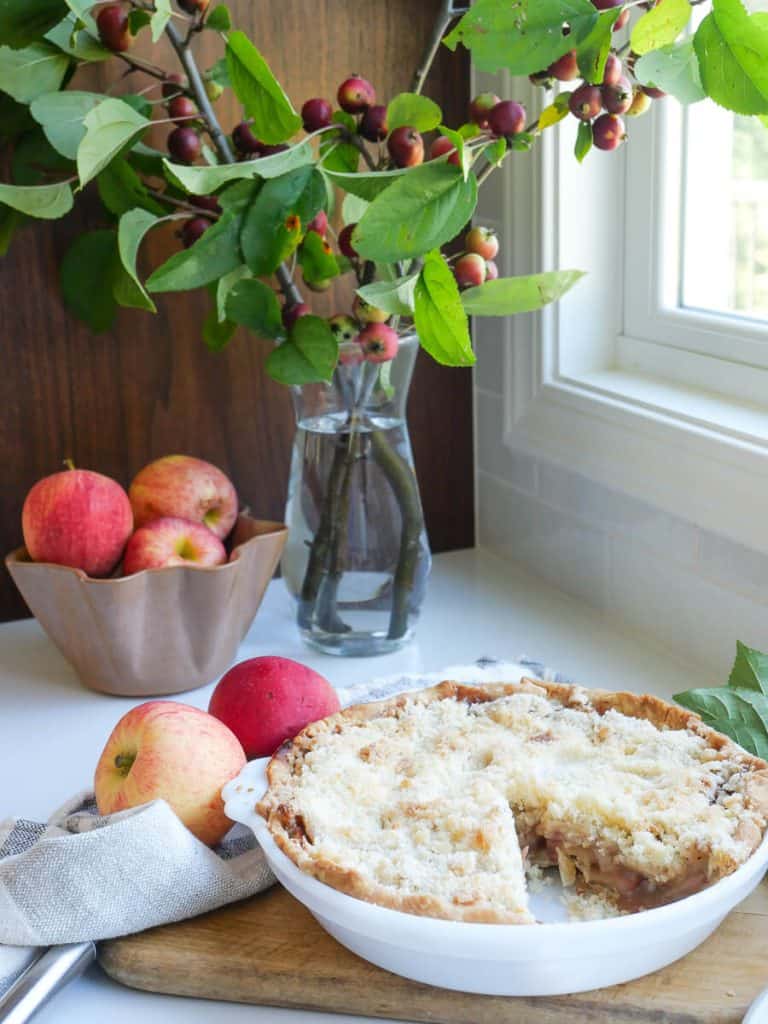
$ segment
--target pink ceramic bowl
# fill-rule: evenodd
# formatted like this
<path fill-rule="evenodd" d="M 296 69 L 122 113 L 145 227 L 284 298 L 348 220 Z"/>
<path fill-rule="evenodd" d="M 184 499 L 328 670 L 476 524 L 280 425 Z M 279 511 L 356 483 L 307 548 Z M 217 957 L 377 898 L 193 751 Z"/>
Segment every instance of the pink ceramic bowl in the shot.
<path fill-rule="evenodd" d="M 79 569 L 31 561 L 24 546 L 6 556 L 5 563 L 28 606 L 87 688 L 115 695 L 144 697 L 173 694 L 203 686 L 217 679 L 233 663 L 238 647 L 254 619 L 285 544 L 288 528 L 282 524 L 257 520 L 241 514 L 230 538 L 231 560 L 216 567 L 174 567 L 146 570 L 128 577 L 92 579 Z"/>

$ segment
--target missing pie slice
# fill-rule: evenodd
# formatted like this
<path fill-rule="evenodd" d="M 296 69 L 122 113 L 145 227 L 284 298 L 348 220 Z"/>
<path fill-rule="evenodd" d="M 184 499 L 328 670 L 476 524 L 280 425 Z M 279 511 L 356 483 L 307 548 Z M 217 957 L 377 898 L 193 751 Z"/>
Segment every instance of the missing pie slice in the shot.
<path fill-rule="evenodd" d="M 518 684 L 467 686 L 451 682 L 382 702 L 350 708 L 310 726 L 279 750 L 268 766 L 269 789 L 257 808 L 283 852 L 301 869 L 347 894 L 402 911 L 439 918 L 479 922 L 532 923 L 525 877 L 526 864 L 558 867 L 564 885 L 610 896 L 621 909 L 632 912 L 688 896 L 734 871 L 758 846 L 768 823 L 768 765 L 701 723 L 697 715 L 655 697 L 525 680 Z"/>

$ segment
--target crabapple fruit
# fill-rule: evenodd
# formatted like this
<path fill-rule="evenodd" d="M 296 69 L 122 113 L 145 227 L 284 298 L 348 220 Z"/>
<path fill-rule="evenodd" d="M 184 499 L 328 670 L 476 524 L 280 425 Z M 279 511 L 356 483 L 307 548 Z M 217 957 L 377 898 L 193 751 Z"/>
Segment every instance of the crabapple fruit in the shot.
<path fill-rule="evenodd" d="M 162 86 L 162 95 L 164 99 L 171 99 L 182 94 L 188 88 L 188 82 L 185 76 L 175 73 L 167 74 Z"/>
<path fill-rule="evenodd" d="M 332 115 L 333 111 L 330 103 L 326 100 L 322 98 L 313 98 L 306 101 L 301 109 L 301 114 L 304 130 L 309 133 L 314 132 L 332 125 Z"/>
<path fill-rule="evenodd" d="M 209 5 L 209 0 L 177 0 L 179 6 L 182 10 L 191 15 L 194 15 L 198 13 L 205 13 Z"/>
<path fill-rule="evenodd" d="M 478 95 L 470 102 L 469 113 L 470 120 L 483 129 L 488 129 L 488 115 L 491 109 L 500 102 L 500 98 L 491 92 L 486 92 Z"/>
<path fill-rule="evenodd" d="M 386 106 L 380 105 L 373 105 L 366 109 L 361 120 L 359 131 L 362 136 L 367 140 L 371 142 L 376 142 L 383 141 L 388 133 L 387 118 L 387 110 Z"/>
<path fill-rule="evenodd" d="M 367 80 L 357 75 L 353 75 L 346 79 L 339 87 L 337 97 L 339 105 L 345 112 L 353 114 L 363 113 L 369 107 L 374 105 L 376 97 L 374 88 Z"/>
<path fill-rule="evenodd" d="M 632 86 L 627 78 L 621 77 L 617 83 L 612 85 L 604 85 L 601 90 L 602 100 L 605 110 L 612 114 L 623 114 L 628 110 L 633 101 L 633 91 Z"/>
<path fill-rule="evenodd" d="M 186 123 L 190 120 L 198 115 L 198 111 L 197 107 L 193 101 L 184 95 L 179 95 L 170 100 L 168 104 L 168 113 L 171 119 L 178 125 Z"/>
<path fill-rule="evenodd" d="M 360 296 L 356 294 L 353 304 L 353 314 L 358 321 L 368 324 L 371 323 L 385 323 L 389 318 L 390 314 L 383 310 L 370 304 Z"/>
<path fill-rule="evenodd" d="M 307 228 L 307 232 L 314 232 L 324 238 L 328 229 L 328 218 L 326 212 L 321 209 L 309 223 Z"/>
<path fill-rule="evenodd" d="M 636 86 L 634 90 L 632 102 L 626 111 L 627 116 L 639 116 L 647 112 L 652 104 L 652 99 L 642 88 Z"/>
<path fill-rule="evenodd" d="M 623 76 L 623 66 L 621 60 L 616 54 L 611 52 L 607 55 L 604 71 L 602 85 L 616 85 Z"/>
<path fill-rule="evenodd" d="M 458 153 L 452 141 L 446 136 L 438 136 L 432 143 L 430 147 L 430 159 L 433 160 L 446 154 L 450 154 L 447 162 L 458 166 L 460 162 Z"/>
<path fill-rule="evenodd" d="M 182 126 L 174 129 L 168 137 L 167 144 L 169 152 L 173 158 L 181 163 L 192 164 L 199 156 L 202 148 L 200 138 L 196 131 L 191 126 Z"/>
<path fill-rule="evenodd" d="M 486 281 L 490 281 L 498 279 L 499 275 L 498 265 L 492 260 L 486 260 Z"/>
<path fill-rule="evenodd" d="M 113 52 L 119 53 L 127 51 L 133 45 L 135 37 L 130 30 L 128 11 L 120 4 L 111 4 L 101 8 L 96 19 L 99 37 L 104 46 Z"/>
<path fill-rule="evenodd" d="M 336 340 L 341 344 L 354 341 L 359 333 L 359 327 L 356 321 L 352 317 L 342 314 L 337 314 L 328 319 L 328 324 Z"/>
<path fill-rule="evenodd" d="M 495 136 L 509 136 L 519 134 L 525 127 L 526 114 L 525 109 L 522 105 L 514 101 L 505 100 L 498 103 L 491 109 L 488 115 L 489 127 Z"/>
<path fill-rule="evenodd" d="M 545 73 L 549 77 L 553 77 L 561 81 L 571 81 L 575 79 L 579 76 L 579 69 L 575 50 L 571 50 L 549 65 Z"/>
<path fill-rule="evenodd" d="M 246 155 L 257 154 L 262 154 L 264 147 L 262 142 L 256 137 L 247 121 L 243 121 L 236 125 L 232 132 L 232 139 L 236 149 L 241 153 Z"/>
<path fill-rule="evenodd" d="M 424 148 L 423 139 L 420 133 L 410 126 L 401 126 L 391 133 L 387 141 L 387 148 L 390 156 L 397 167 L 402 168 L 412 167 L 421 164 L 424 158 Z"/>
<path fill-rule="evenodd" d="M 297 303 L 290 306 L 284 307 L 282 311 L 282 319 L 284 327 L 289 331 L 298 319 L 311 313 L 309 305 L 305 303 Z"/>
<path fill-rule="evenodd" d="M 465 247 L 468 252 L 478 254 L 486 261 L 494 259 L 498 253 L 499 249 L 499 243 L 498 238 L 494 230 L 483 226 L 474 226 L 467 234 L 465 240 Z"/>
<path fill-rule="evenodd" d="M 189 195 L 189 201 L 194 207 L 216 213 L 221 213 L 221 207 L 217 196 L 211 195 Z"/>
<path fill-rule="evenodd" d="M 626 137 L 624 124 L 619 116 L 612 114 L 603 114 L 594 121 L 593 128 L 593 141 L 596 148 L 606 151 L 611 151 L 616 149 Z"/>
<path fill-rule="evenodd" d="M 470 252 L 461 256 L 454 265 L 453 270 L 454 276 L 459 286 L 465 288 L 483 284 L 486 278 L 486 261 L 478 253 Z"/>
<path fill-rule="evenodd" d="M 184 223 L 181 232 L 181 236 L 182 242 L 185 248 L 191 247 L 204 233 L 210 227 L 211 221 L 203 217 L 194 217 Z"/>
<path fill-rule="evenodd" d="M 663 99 L 667 94 L 662 90 L 652 86 L 642 86 L 642 90 L 649 98 L 656 99 Z"/>
<path fill-rule="evenodd" d="M 343 228 L 339 234 L 337 241 L 340 252 L 349 259 L 353 259 L 357 258 L 357 253 L 352 244 L 351 238 L 357 223 L 350 223 Z"/>
<path fill-rule="evenodd" d="M 367 361 L 377 363 L 387 362 L 393 359 L 398 351 L 399 339 L 396 331 L 384 323 L 373 323 L 366 326 L 357 337 L 357 343 L 361 346 Z"/>
<path fill-rule="evenodd" d="M 590 121 L 599 114 L 602 108 L 602 96 L 600 87 L 584 83 L 572 93 L 569 99 L 569 109 L 576 117 L 584 121 Z"/>

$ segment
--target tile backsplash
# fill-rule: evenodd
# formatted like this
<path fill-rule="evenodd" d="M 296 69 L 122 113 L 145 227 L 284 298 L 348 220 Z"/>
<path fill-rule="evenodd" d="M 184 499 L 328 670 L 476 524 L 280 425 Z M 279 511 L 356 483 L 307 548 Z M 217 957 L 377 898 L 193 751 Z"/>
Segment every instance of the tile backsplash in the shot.
<path fill-rule="evenodd" d="M 768 557 L 669 514 L 645 502 L 614 491 L 568 469 L 515 450 L 503 441 L 502 348 L 498 320 L 478 324 L 475 399 L 479 544 L 517 562 L 572 595 L 584 601 L 701 666 L 703 685 L 726 681 L 738 639 L 768 652 Z"/>

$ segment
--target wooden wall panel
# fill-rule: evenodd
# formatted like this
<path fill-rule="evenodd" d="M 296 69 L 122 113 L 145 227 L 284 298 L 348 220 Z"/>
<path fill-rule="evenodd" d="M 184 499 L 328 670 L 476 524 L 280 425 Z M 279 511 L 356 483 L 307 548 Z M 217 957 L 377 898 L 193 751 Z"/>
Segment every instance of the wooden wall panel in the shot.
<path fill-rule="evenodd" d="M 171 452 L 188 452 L 215 462 L 232 475 L 245 504 L 262 517 L 282 517 L 294 423 L 289 393 L 266 377 L 262 364 L 268 345 L 243 332 L 222 354 L 208 353 L 199 336 L 207 299 L 197 294 L 160 296 L 158 316 L 122 310 L 112 331 L 97 336 L 72 318 L 62 306 L 57 283 L 57 266 L 70 241 L 84 228 L 104 224 L 96 204 L 84 203 L 60 223 L 37 223 L 19 235 L 0 266 L 0 549 L 6 552 L 21 542 L 20 509 L 26 491 L 39 477 L 59 469 L 65 456 L 126 482 L 149 459 Z M 408 87 L 410 75 L 430 28 L 440 0 L 253 0 L 235 0 L 229 4 L 237 24 L 251 34 L 298 107 L 310 95 L 334 96 L 338 83 L 352 71 L 372 79 L 383 98 Z M 471 381 L 470 371 L 440 368 L 421 353 L 409 408 L 413 442 L 431 541 L 437 551 L 473 544 Z M 443 104 L 449 124 L 461 119 L 467 102 L 468 70 L 463 58 L 442 52 L 425 91 Z M 0 619 L 11 619 L 26 612 L 5 570 L 0 575 Z M 115 61 L 78 74 L 77 85 L 103 88 L 121 74 L 121 64 Z M 148 244 L 147 265 L 158 265 L 178 244 L 170 232 Z M 344 295 L 331 293 L 310 298 L 315 311 L 325 316 L 343 307 Z M 220 56 L 221 43 L 211 32 L 198 44 L 202 67 Z M 237 121 L 236 105 L 227 99 L 216 107 L 225 128 Z M 136 74 L 132 88 L 142 88 L 149 80 Z M 114 87 L 115 94 L 128 90 L 128 83 Z"/>

